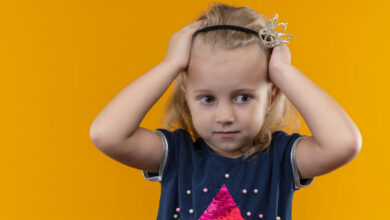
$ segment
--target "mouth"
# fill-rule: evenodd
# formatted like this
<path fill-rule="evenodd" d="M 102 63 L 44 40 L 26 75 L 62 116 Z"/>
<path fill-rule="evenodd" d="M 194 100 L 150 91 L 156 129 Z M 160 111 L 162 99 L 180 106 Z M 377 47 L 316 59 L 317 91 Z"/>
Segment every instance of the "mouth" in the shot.
<path fill-rule="evenodd" d="M 215 132 L 216 134 L 222 137 L 231 137 L 235 136 L 238 132 L 239 134 L 239 131 L 227 131 L 225 132 Z"/>

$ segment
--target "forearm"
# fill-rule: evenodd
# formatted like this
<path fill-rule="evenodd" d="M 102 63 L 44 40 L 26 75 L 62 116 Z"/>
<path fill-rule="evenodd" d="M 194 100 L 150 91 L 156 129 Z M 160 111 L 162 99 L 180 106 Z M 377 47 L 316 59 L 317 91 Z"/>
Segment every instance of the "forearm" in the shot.
<path fill-rule="evenodd" d="M 272 80 L 284 93 L 300 113 L 311 131 L 313 137 L 322 148 L 330 149 L 342 146 L 360 147 L 361 135 L 357 127 L 349 116 L 335 100 L 292 65 L 287 65 L 287 64 L 274 71 L 270 76 Z"/>
<path fill-rule="evenodd" d="M 115 96 L 99 114 L 92 123 L 90 130 L 91 139 L 93 137 L 111 143 L 122 140 L 131 136 L 139 126 L 142 120 L 151 107 L 155 104 L 168 88 L 179 72 L 174 66 L 167 62 L 163 61 L 149 71 L 132 82 Z"/>

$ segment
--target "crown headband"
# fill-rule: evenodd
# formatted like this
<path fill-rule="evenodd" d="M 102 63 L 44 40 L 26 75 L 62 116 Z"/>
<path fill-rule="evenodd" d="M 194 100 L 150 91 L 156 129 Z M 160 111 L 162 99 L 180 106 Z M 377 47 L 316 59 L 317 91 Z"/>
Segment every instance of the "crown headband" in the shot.
<path fill-rule="evenodd" d="M 205 32 L 214 30 L 227 29 L 235 30 L 243 32 L 250 34 L 252 34 L 260 38 L 260 39 L 263 43 L 265 47 L 272 48 L 282 43 L 289 43 L 289 41 L 288 41 L 293 35 L 285 33 L 281 33 L 286 30 L 286 25 L 289 23 L 276 23 L 276 22 L 278 18 L 278 14 L 276 13 L 274 17 L 262 28 L 261 28 L 259 32 L 243 27 L 231 25 L 217 25 L 205 27 L 196 31 L 193 36 L 195 38 L 196 35 L 201 32 Z M 277 32 L 273 30 L 276 26 L 280 26 L 278 25 L 283 25 L 284 27 L 282 31 L 278 32 Z M 287 38 L 283 40 L 280 36 L 285 36 L 285 35 L 289 36 Z"/>

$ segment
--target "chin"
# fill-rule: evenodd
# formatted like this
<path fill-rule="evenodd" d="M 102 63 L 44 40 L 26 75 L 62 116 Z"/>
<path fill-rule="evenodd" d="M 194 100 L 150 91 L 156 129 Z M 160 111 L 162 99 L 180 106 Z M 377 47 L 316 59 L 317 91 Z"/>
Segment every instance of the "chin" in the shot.
<path fill-rule="evenodd" d="M 214 144 L 212 143 L 213 146 L 218 146 L 218 149 L 225 150 L 223 151 L 230 152 L 235 152 L 239 150 L 241 148 L 235 143 L 224 143 L 218 142 L 220 143 Z"/>

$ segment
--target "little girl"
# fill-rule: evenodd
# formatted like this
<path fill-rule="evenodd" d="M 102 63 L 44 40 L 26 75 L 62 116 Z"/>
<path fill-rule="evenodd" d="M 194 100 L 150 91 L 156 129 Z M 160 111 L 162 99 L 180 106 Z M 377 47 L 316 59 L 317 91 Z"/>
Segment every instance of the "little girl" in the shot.
<path fill-rule="evenodd" d="M 204 220 L 221 219 L 291 219 L 293 195 L 295 191 L 312 183 L 315 176 L 323 175 L 342 166 L 354 158 L 360 150 L 362 141 L 359 130 L 342 108 L 328 95 L 292 65 L 290 53 L 282 34 L 273 30 L 277 15 L 269 22 L 266 17 L 247 7 L 237 7 L 217 3 L 196 21 L 171 36 L 165 59 L 151 70 L 137 79 L 120 92 L 103 110 L 94 121 L 91 127 L 91 140 L 103 153 L 124 164 L 141 170 L 146 180 L 161 182 L 161 194 L 157 219 L 199 219 Z M 148 111 L 163 94 L 175 79 L 175 86 L 166 110 L 167 127 L 152 131 L 138 126 Z M 312 137 L 295 133 L 289 134 L 280 129 L 294 129 L 294 124 L 287 124 L 287 116 L 294 112 L 292 107 L 296 107 L 309 127 Z"/>

